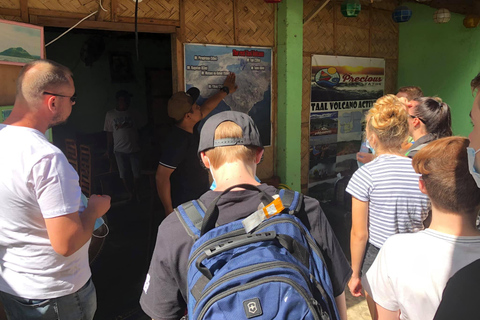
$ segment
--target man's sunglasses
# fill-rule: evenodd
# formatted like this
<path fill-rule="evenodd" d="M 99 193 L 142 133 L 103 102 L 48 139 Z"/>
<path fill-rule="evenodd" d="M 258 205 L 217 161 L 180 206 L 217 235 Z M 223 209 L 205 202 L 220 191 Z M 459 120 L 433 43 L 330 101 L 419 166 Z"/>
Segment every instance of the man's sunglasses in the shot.
<path fill-rule="evenodd" d="M 75 93 L 72 97 L 63 95 L 47 92 L 43 92 L 44 95 L 50 95 L 54 96 L 63 97 L 69 98 L 72 103 L 75 103 L 77 95 Z"/>

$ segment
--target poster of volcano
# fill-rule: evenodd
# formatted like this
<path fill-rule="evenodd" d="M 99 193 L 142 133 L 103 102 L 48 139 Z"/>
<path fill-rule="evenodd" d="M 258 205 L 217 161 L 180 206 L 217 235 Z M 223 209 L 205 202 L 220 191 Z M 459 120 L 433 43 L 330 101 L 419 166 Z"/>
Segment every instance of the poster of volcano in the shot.
<path fill-rule="evenodd" d="M 333 199 L 334 187 L 335 183 L 340 177 L 352 174 L 358 167 L 355 154 L 360 150 L 365 124 L 365 116 L 378 98 L 384 95 L 385 71 L 385 59 L 314 55 L 312 55 L 310 123 L 309 195 L 314 197 L 321 201 L 328 201 Z"/>

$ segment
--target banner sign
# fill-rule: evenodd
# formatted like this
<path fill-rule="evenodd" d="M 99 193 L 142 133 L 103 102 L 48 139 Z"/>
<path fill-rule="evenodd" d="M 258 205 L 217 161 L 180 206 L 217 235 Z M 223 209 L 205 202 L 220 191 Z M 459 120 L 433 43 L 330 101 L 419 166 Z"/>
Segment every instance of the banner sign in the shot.
<path fill-rule="evenodd" d="M 237 91 L 232 95 L 227 96 L 212 113 L 228 110 L 240 111 L 249 114 L 255 122 L 261 135 L 261 141 L 264 146 L 270 145 L 272 136 L 271 117 L 272 49 L 261 47 L 249 47 L 199 44 L 185 44 L 185 91 L 192 87 L 197 87 L 200 91 L 199 105 L 222 88 L 226 76 L 233 71 L 236 75 Z"/>
<path fill-rule="evenodd" d="M 365 126 L 365 115 L 379 97 L 384 96 L 385 68 L 385 60 L 383 59 L 312 55 L 310 122 L 310 140 L 309 187 L 309 194 L 321 201 L 333 200 L 334 186 L 339 176 L 350 175 L 358 168 L 356 153 L 360 150 Z"/>

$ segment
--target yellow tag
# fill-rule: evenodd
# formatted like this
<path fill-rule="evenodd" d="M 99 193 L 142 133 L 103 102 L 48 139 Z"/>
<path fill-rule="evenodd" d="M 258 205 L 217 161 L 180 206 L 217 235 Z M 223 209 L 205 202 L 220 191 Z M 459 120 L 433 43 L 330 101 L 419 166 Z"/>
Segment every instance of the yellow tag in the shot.
<path fill-rule="evenodd" d="M 266 218 L 269 218 L 283 211 L 284 209 L 284 207 L 280 197 L 276 198 L 276 199 L 266 206 L 262 208 Z"/>

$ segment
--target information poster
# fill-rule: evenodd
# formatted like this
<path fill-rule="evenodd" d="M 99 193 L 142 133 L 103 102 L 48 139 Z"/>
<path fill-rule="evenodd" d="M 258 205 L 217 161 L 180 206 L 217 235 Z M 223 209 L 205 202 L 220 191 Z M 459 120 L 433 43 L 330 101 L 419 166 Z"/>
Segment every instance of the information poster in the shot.
<path fill-rule="evenodd" d="M 313 196 L 322 201 L 333 200 L 334 186 L 339 176 L 350 175 L 358 168 L 356 154 L 360 148 L 365 127 L 365 115 L 379 97 L 384 96 L 384 75 L 385 63 L 383 59 L 312 55 L 310 122 L 310 152 L 309 175 L 309 195 Z"/>
<path fill-rule="evenodd" d="M 192 44 L 185 44 L 185 88 L 197 87 L 200 91 L 199 105 L 221 88 L 226 77 L 231 71 L 236 74 L 237 91 L 233 95 L 228 95 L 212 113 L 228 110 L 240 111 L 249 114 L 255 122 L 259 130 L 263 145 L 267 146 L 271 144 L 272 129 L 271 122 L 271 92 L 272 48 L 250 47 Z"/>

